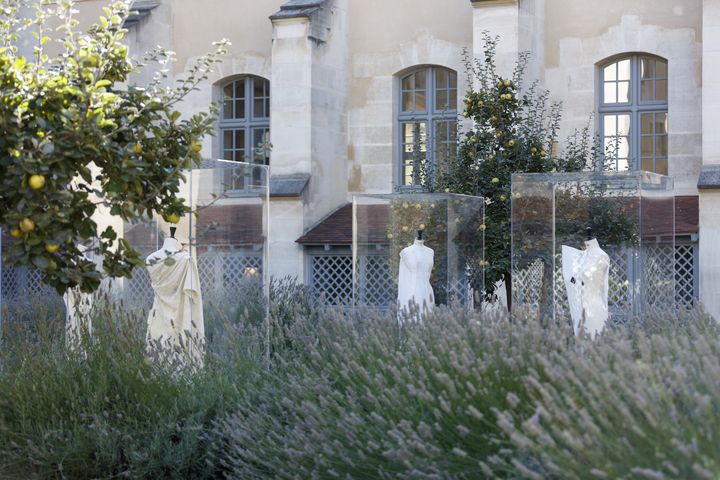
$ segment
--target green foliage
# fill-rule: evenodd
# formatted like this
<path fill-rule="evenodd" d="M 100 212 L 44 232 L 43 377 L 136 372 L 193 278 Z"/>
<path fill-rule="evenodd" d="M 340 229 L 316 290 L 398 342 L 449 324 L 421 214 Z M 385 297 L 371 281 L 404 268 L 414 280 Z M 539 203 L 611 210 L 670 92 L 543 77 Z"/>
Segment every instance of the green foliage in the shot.
<path fill-rule="evenodd" d="M 495 59 L 497 39 L 484 34 L 484 57 L 473 61 L 466 58 L 466 66 L 471 78 L 465 101 L 464 116 L 472 121 L 472 127 L 460 141 L 457 157 L 451 159 L 448 166 L 439 170 L 437 182 L 428 182 L 428 187 L 438 190 L 486 197 L 485 250 L 485 293 L 487 298 L 492 299 L 497 281 L 510 282 L 510 187 L 512 173 L 534 173 L 558 171 L 577 171 L 590 167 L 594 161 L 596 144 L 589 140 L 589 129 L 577 132 L 568 141 L 567 155 L 563 158 L 554 156 L 560 120 L 560 104 L 549 102 L 549 92 L 538 88 L 537 84 L 525 86 L 523 77 L 528 58 L 525 54 L 521 55 L 511 78 L 504 78 L 496 72 Z"/>
<path fill-rule="evenodd" d="M 162 66 L 172 59 L 171 53 L 158 48 L 134 66 L 122 41 L 126 32 L 122 27 L 131 1 L 114 2 L 87 32 L 77 32 L 77 22 L 72 16 L 73 0 L 62 0 L 51 5 L 36 6 L 37 14 L 32 20 L 19 17 L 19 0 L 5 3 L 0 13 L 0 134 L 0 222 L 17 240 L 3 252 L 10 266 L 28 266 L 42 271 L 44 281 L 61 293 L 78 285 L 83 292 L 96 290 L 102 274 L 85 255 L 102 255 L 104 273 L 112 277 L 128 276 L 134 266 L 142 264 L 138 253 L 111 226 L 101 232 L 93 216 L 100 209 L 127 221 L 157 214 L 169 219 L 187 212 L 184 200 L 178 196 L 183 169 L 200 160 L 200 139 L 212 130 L 213 114 L 201 112 L 183 120 L 175 106 L 203 80 L 225 50 L 226 42 L 217 43 L 215 52 L 202 58 L 176 87 L 162 86 L 168 71 L 162 69 L 144 89 L 133 84 L 132 74 L 152 60 Z M 19 34 L 35 35 L 34 58 L 27 58 L 18 52 Z M 56 44 L 63 53 L 51 59 L 45 52 L 46 44 Z M 54 32 L 49 25 L 60 24 Z"/>

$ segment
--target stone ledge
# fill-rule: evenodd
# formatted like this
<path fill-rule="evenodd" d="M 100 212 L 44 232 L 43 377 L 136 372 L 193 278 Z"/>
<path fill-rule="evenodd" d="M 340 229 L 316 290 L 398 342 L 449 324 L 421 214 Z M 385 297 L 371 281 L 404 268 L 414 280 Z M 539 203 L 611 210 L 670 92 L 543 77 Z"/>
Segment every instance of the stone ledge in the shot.
<path fill-rule="evenodd" d="M 289 175 L 272 175 L 270 179 L 270 197 L 298 197 L 302 195 L 310 179 L 310 174 L 291 174 Z"/>
<path fill-rule="evenodd" d="M 304 17 L 308 18 L 322 8 L 328 0 L 290 0 L 282 5 L 280 10 L 274 14 L 270 16 L 270 20 L 275 20 L 296 18 L 300 18 Z"/>
<path fill-rule="evenodd" d="M 720 189 L 720 165 L 706 165 L 702 167 L 701 172 L 698 180 L 697 187 L 699 190 Z"/>
<path fill-rule="evenodd" d="M 470 0 L 471 4 L 475 7 L 487 7 L 509 5 L 517 5 L 519 0 Z"/>
<path fill-rule="evenodd" d="M 126 19 L 123 26 L 127 28 L 131 27 L 139 23 L 143 19 L 150 15 L 152 10 L 156 8 L 160 5 L 160 1 L 140 0 L 133 3 L 130 9 L 130 14 Z"/>

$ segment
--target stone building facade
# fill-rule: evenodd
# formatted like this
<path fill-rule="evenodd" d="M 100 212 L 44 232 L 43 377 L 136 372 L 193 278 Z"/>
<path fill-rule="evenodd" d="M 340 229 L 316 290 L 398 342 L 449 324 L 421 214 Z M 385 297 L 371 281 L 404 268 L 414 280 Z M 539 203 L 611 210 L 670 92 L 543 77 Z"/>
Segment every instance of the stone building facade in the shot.
<path fill-rule="evenodd" d="M 720 4 L 717 0 L 596 1 L 583 0 L 137 0 L 138 13 L 129 22 L 131 51 L 137 55 L 155 45 L 164 45 L 178 54 L 172 77 L 183 77 L 194 59 L 210 49 L 213 41 L 227 37 L 233 44 L 217 72 L 181 106 L 185 113 L 207 109 L 211 102 L 229 98 L 214 137 L 205 138 L 203 154 L 206 158 L 238 160 L 264 135 L 270 135 L 271 202 L 269 228 L 272 276 L 293 276 L 311 284 L 318 281 L 316 266 L 331 261 L 341 264 L 348 255 L 349 202 L 354 193 L 387 193 L 413 180 L 405 161 L 412 144 L 420 138 L 435 161 L 443 161 L 438 145 L 453 144 L 455 132 L 449 123 L 461 110 L 468 83 L 462 53 L 480 54 L 484 32 L 500 36 L 498 59 L 501 72 L 509 76 L 519 51 L 531 52 L 528 73 L 564 104 L 560 139 L 592 120 L 599 135 L 622 145 L 614 163 L 619 168 L 654 170 L 674 176 L 677 196 L 677 258 L 683 258 L 678 277 L 686 297 L 699 297 L 710 312 L 720 319 L 720 255 L 715 254 L 720 238 L 720 136 L 714 130 L 720 121 Z M 96 17 L 104 1 L 89 0 L 79 3 L 84 18 Z"/>

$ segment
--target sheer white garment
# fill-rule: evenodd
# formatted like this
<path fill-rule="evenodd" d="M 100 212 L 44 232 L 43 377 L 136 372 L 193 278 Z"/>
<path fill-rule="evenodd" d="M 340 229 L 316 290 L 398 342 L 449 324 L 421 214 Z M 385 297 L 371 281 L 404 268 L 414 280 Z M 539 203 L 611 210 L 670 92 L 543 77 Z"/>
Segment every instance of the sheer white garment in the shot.
<path fill-rule="evenodd" d="M 412 302 L 422 310 L 430 310 L 434 305 L 434 293 L 430 281 L 434 260 L 434 251 L 428 247 L 420 240 L 415 240 L 414 244 L 403 249 L 400 253 L 400 261 L 398 281 L 398 306 L 400 310 L 408 308 Z"/>
<path fill-rule="evenodd" d="M 94 299 L 92 294 L 82 293 L 77 287 L 69 290 L 62 296 L 66 307 L 66 345 L 70 348 L 74 348 L 82 338 L 82 334 L 92 335 L 92 320 L 90 314 L 93 304 Z"/>
<path fill-rule="evenodd" d="M 600 247 L 596 239 L 585 242 L 586 250 L 582 251 L 566 246 L 562 246 L 562 252 L 563 272 L 574 330 L 577 335 L 582 330 L 594 337 L 603 331 L 609 316 L 608 300 L 609 280 L 609 256 Z"/>
<path fill-rule="evenodd" d="M 197 263 L 187 252 L 179 251 L 167 255 L 168 260 L 163 259 L 166 257 L 158 252 L 147 258 L 155 262 L 147 265 L 151 283 L 155 295 L 148 319 L 147 337 L 148 347 L 160 347 L 168 353 L 184 351 L 194 365 L 201 366 L 205 339 L 202 300 Z"/>

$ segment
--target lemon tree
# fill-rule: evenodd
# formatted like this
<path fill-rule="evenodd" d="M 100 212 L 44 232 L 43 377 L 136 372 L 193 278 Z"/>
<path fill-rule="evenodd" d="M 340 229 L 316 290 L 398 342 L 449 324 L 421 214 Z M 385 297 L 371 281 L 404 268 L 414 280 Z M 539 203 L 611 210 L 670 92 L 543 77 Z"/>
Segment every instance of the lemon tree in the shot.
<path fill-rule="evenodd" d="M 93 217 L 100 205 L 126 221 L 157 214 L 175 221 L 188 211 L 178 194 L 184 168 L 200 161 L 201 138 L 212 130 L 214 110 L 182 118 L 176 105 L 203 80 L 225 50 L 226 42 L 217 42 L 215 51 L 201 58 L 176 87 L 165 87 L 167 72 L 165 65 L 172 60 L 172 53 L 159 48 L 133 63 L 123 42 L 123 23 L 129 12 L 129 0 L 113 3 L 104 9 L 104 15 L 88 31 L 80 31 L 72 16 L 73 0 L 62 0 L 35 7 L 38 13 L 29 20 L 18 13 L 23 0 L 5 0 L 0 17 L 0 224 L 15 240 L 3 249 L 5 263 L 14 266 L 30 266 L 42 272 L 43 280 L 60 292 L 76 286 L 88 293 L 98 288 L 102 274 L 113 277 L 130 276 L 133 267 L 142 263 L 137 252 L 110 227 L 101 231 Z M 141 87 L 134 84 L 132 74 L 151 64 L 160 66 L 151 82 Z M 23 56 L 17 47 L 23 35 L 35 36 L 34 54 Z M 102 272 L 83 255 L 89 251 L 103 257 Z M 57 43 L 62 53 L 54 58 L 46 54 L 46 45 Z"/>
<path fill-rule="evenodd" d="M 577 171 L 592 167 L 597 157 L 597 145 L 587 129 L 577 132 L 569 138 L 562 159 L 552 153 L 557 142 L 561 113 L 560 104 L 550 102 L 548 91 L 539 89 L 536 85 L 523 85 L 523 77 L 528 58 L 527 54 L 521 54 L 511 79 L 502 76 L 496 72 L 495 53 L 498 40 L 485 34 L 483 56 L 475 61 L 466 58 L 466 69 L 475 82 L 465 95 L 463 115 L 471 125 L 458 145 L 458 152 L 440 172 L 437 178 L 428 183 L 427 188 L 486 197 L 485 223 L 483 229 L 485 237 L 485 286 L 474 286 L 484 291 L 487 299 L 493 299 L 497 282 L 504 281 L 510 298 L 511 251 L 510 202 L 511 174 L 516 173 L 533 173 L 557 171 Z"/>

